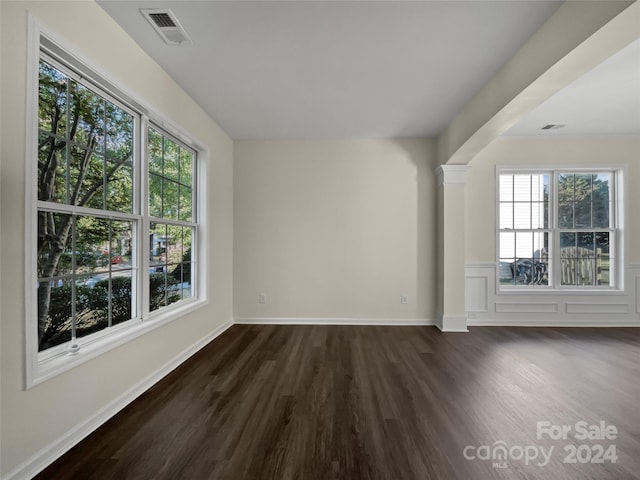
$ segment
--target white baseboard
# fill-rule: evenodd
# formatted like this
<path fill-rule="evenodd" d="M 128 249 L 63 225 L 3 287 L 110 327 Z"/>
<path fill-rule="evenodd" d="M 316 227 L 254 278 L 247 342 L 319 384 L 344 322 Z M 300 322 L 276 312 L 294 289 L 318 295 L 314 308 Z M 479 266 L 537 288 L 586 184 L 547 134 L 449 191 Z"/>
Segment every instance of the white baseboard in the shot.
<path fill-rule="evenodd" d="M 31 478 L 43 470 L 57 459 L 103 424 L 193 355 L 233 325 L 233 321 L 229 320 L 205 337 L 199 340 L 166 363 L 150 375 L 135 385 L 87 419 L 70 430 L 58 439 L 32 456 L 6 475 L 3 480 L 22 480 Z"/>
<path fill-rule="evenodd" d="M 640 320 L 613 320 L 603 321 L 602 319 L 592 320 L 586 320 L 583 318 L 578 320 L 564 319 L 520 319 L 516 320 L 512 319 L 478 318 L 478 319 L 469 318 L 468 323 L 468 327 L 481 326 L 499 326 L 522 327 L 556 327 L 579 328 L 600 327 L 605 328 L 636 327 L 640 327 Z"/>
<path fill-rule="evenodd" d="M 336 318 L 326 317 L 328 318 L 312 317 L 307 318 L 299 317 L 242 317 L 234 319 L 236 324 L 259 324 L 282 325 L 367 325 L 390 326 L 432 326 L 436 325 L 435 321 L 431 319 L 403 319 L 359 318 Z"/>
<path fill-rule="evenodd" d="M 438 313 L 437 315 L 436 326 L 443 332 L 468 332 L 467 325 L 467 315 L 458 315 L 444 314 Z"/>

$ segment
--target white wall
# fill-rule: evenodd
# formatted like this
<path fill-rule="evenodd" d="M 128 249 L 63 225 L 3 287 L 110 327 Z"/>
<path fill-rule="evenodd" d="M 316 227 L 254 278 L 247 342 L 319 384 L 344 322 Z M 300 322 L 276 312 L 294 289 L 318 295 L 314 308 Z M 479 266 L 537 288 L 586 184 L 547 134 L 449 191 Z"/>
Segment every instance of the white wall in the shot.
<path fill-rule="evenodd" d="M 214 332 L 232 318 L 233 182 L 233 143 L 208 116 L 93 2 L 13 2 L 1 1 L 2 67 L 1 242 L 1 365 L 1 455 L 0 476 L 25 477 L 29 470 L 27 463 L 47 461 L 47 449 L 63 445 L 56 442 L 92 420 L 128 391 L 142 383 L 177 356 Z M 24 389 L 24 239 L 25 163 L 25 132 L 27 11 L 31 11 L 38 21 L 81 56 L 85 58 L 134 96 L 189 132 L 210 149 L 208 222 L 210 226 L 209 265 L 202 265 L 209 270 L 210 305 L 28 390 Z"/>
<path fill-rule="evenodd" d="M 236 142 L 234 180 L 235 215 L 234 308 L 236 319 L 348 319 L 359 321 L 370 319 L 405 320 L 433 320 L 435 308 L 435 213 L 436 191 L 433 170 L 435 157 L 434 142 L 427 140 L 353 140 L 349 141 L 313 141 L 284 142 L 248 141 Z M 257 299 L 260 293 L 266 294 L 267 302 L 261 305 Z M 400 295 L 408 295 L 408 304 L 400 304 Z"/>
<path fill-rule="evenodd" d="M 640 222 L 637 211 L 640 200 L 640 137 L 614 138 L 557 138 L 553 139 L 500 137 L 474 158 L 466 175 L 466 270 L 467 308 L 469 312 L 469 323 L 554 324 L 588 325 L 594 322 L 598 324 L 639 324 L 640 297 Z M 495 272 L 496 254 L 496 214 L 495 199 L 496 165 L 545 165 L 599 165 L 626 166 L 626 265 L 625 291 L 611 295 L 590 293 L 586 295 L 554 293 L 526 295 L 496 292 Z"/>

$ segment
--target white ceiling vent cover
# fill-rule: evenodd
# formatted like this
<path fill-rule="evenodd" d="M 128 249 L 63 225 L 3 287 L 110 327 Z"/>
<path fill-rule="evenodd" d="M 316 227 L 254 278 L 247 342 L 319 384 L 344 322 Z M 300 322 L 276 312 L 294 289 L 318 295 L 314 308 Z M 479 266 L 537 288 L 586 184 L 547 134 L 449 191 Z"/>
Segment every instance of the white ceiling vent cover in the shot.
<path fill-rule="evenodd" d="M 181 45 L 190 44 L 193 42 L 170 9 L 141 9 L 140 12 L 144 15 L 155 30 L 168 45 Z"/>

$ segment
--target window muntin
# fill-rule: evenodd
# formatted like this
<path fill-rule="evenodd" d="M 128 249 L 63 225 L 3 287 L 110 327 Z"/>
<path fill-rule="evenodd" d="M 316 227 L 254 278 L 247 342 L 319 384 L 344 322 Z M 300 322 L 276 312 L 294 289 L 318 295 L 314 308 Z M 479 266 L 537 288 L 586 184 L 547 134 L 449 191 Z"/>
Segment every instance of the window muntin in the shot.
<path fill-rule="evenodd" d="M 194 152 L 151 127 L 148 134 L 149 178 L 149 210 L 150 216 L 163 219 L 191 222 L 193 217 L 193 188 L 194 164 L 195 156 Z"/>
<path fill-rule="evenodd" d="M 41 51 L 38 67 L 38 100 L 37 179 L 37 251 L 33 262 L 37 284 L 32 302 L 37 313 L 39 359 L 47 359 L 64 352 L 66 344 L 70 353 L 78 352 L 78 341 L 99 332 L 108 334 L 111 328 L 133 319 L 146 319 L 156 309 L 194 298 L 195 258 L 192 252 L 197 233 L 195 194 L 196 152 L 156 127 L 148 130 L 141 128 L 143 117 L 94 83 L 85 83 L 75 71 L 48 54 Z M 152 254 L 156 220 L 162 222 L 168 244 L 162 264 Z M 148 190 L 148 199 L 141 198 L 139 173 L 145 179 L 153 173 L 161 186 L 159 191 Z M 153 157 L 151 149 L 140 157 L 136 151 L 143 144 L 153 145 L 154 138 L 160 139 L 160 157 Z M 160 212 L 153 212 L 145 206 L 154 194 L 160 202 Z M 159 170 L 150 166 L 159 158 Z"/>
<path fill-rule="evenodd" d="M 38 200 L 43 201 L 133 214 L 133 188 L 134 116 L 96 91 L 74 80 L 71 72 L 64 72 L 56 66 L 54 61 L 43 58 L 39 64 Z"/>
<path fill-rule="evenodd" d="M 504 286 L 531 285 L 549 285 L 549 238 L 550 209 L 549 205 L 550 183 L 550 174 L 503 174 L 499 176 L 499 238 L 500 284 Z"/>
<path fill-rule="evenodd" d="M 499 284 L 506 287 L 598 288 L 615 287 L 615 246 L 617 237 L 614 171 L 584 171 L 556 170 L 558 171 L 501 173 L 498 177 L 499 219 L 498 253 L 499 259 Z"/>
<path fill-rule="evenodd" d="M 151 220 L 149 232 L 149 263 L 150 267 L 149 284 L 149 310 L 153 311 L 193 296 L 193 267 L 192 248 L 196 230 L 194 203 L 195 152 L 152 126 L 148 130 L 148 170 L 149 186 L 148 207 Z"/>

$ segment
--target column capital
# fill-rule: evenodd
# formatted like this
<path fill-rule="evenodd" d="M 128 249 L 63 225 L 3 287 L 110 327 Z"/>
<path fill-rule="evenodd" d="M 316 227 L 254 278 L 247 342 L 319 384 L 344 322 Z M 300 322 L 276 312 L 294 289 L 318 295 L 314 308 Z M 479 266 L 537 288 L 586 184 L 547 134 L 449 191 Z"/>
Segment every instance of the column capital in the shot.
<path fill-rule="evenodd" d="M 464 174 L 470 168 L 468 165 L 456 164 L 444 164 L 437 167 L 434 171 L 436 175 L 438 187 L 445 185 L 463 185 L 465 182 Z"/>

